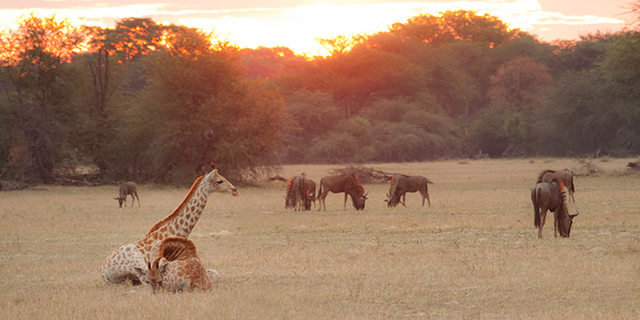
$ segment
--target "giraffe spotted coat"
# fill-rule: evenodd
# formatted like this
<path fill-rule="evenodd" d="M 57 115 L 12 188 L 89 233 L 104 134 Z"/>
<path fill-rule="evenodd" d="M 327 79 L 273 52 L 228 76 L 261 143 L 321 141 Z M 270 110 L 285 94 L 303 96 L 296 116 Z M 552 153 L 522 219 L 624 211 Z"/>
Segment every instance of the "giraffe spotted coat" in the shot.
<path fill-rule="evenodd" d="M 152 226 L 148 233 L 140 240 L 117 248 L 108 255 L 101 269 L 101 274 L 104 281 L 110 284 L 118 284 L 130 281 L 135 284 L 141 283 L 135 268 L 146 269 L 153 260 L 151 254 L 152 248 L 158 242 L 169 237 L 188 237 L 198 221 L 206 205 L 209 195 L 214 192 L 221 193 L 229 193 L 235 196 L 239 195 L 237 189 L 219 173 L 213 165 L 213 171 L 197 179 L 180 205 L 169 215 Z M 215 269 L 209 272 L 215 274 Z"/>

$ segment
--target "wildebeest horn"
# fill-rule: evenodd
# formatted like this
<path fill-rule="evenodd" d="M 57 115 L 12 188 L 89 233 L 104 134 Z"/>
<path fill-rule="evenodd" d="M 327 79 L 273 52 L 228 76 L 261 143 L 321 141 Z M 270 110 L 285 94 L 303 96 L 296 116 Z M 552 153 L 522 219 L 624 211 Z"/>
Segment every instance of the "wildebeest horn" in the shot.
<path fill-rule="evenodd" d="M 369 192 L 367 192 L 363 197 L 363 199 L 367 199 L 367 196 Z"/>
<path fill-rule="evenodd" d="M 574 218 L 575 216 L 579 215 L 579 212 L 576 208 L 576 214 L 573 215 L 569 215 L 570 218 Z"/>

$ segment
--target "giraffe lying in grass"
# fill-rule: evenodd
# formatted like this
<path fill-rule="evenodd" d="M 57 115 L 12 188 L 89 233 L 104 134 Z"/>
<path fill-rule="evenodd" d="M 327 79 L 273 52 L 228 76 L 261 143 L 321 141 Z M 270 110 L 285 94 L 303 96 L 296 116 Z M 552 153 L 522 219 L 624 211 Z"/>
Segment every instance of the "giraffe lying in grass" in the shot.
<path fill-rule="evenodd" d="M 188 238 L 205 208 L 209 195 L 214 192 L 221 193 L 229 193 L 235 196 L 239 195 L 237 189 L 219 173 L 215 165 L 211 162 L 213 170 L 207 174 L 198 178 L 194 183 L 185 198 L 173 212 L 162 220 L 153 225 L 146 235 L 138 241 L 117 248 L 108 255 L 101 269 L 101 274 L 104 281 L 109 284 L 119 284 L 129 282 L 136 284 L 142 284 L 135 269 L 148 269 L 149 263 L 155 261 L 151 254 L 153 246 L 164 239 L 170 237 L 179 237 Z M 210 274 L 216 275 L 216 271 L 211 269 Z"/>
<path fill-rule="evenodd" d="M 186 238 L 174 237 L 170 237 L 165 239 L 153 250 L 157 252 L 153 261 L 148 263 L 147 268 L 143 269 L 139 268 L 135 268 L 140 279 L 147 284 L 152 293 L 164 290 L 172 292 L 201 290 L 202 291 L 210 290 L 212 285 L 212 281 L 211 277 L 198 256 L 195 244 L 190 240 Z"/>

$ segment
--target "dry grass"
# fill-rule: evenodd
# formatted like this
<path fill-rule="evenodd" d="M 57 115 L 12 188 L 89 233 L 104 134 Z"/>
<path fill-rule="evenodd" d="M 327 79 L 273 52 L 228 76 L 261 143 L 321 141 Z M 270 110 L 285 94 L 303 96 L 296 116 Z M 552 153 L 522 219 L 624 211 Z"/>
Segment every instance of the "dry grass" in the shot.
<path fill-rule="evenodd" d="M 327 199 L 328 212 L 296 212 L 284 210 L 284 184 L 276 183 L 240 189 L 241 197 L 213 194 L 192 236 L 206 265 L 222 273 L 212 292 L 150 295 L 145 287 L 111 286 L 103 283 L 99 275 L 100 264 L 113 248 L 140 239 L 153 224 L 173 210 L 188 190 L 143 186 L 139 188 L 142 207 L 119 209 L 114 199 L 117 187 L 75 188 L 66 186 L 0 193 L 0 319 L 44 318 L 149 319 L 193 318 L 198 319 L 274 319 L 505 318 L 636 319 L 640 317 L 640 182 L 639 175 L 583 177 L 576 179 L 576 203 L 569 208 L 579 208 L 570 239 L 554 239 L 552 222 L 547 223 L 542 241 L 536 238 L 529 191 L 538 172 L 545 168 L 562 169 L 576 164 L 568 159 L 537 159 L 533 160 L 491 160 L 372 165 L 386 171 L 425 175 L 436 183 L 430 186 L 432 208 L 421 208 L 419 194 L 408 194 L 406 208 L 387 209 L 383 201 L 388 185 L 365 185 L 370 199 L 364 212 L 342 209 L 343 195 L 330 194 Z M 317 183 L 333 166 L 286 166 L 286 177 L 306 171 Z M 597 165 L 606 170 L 622 170 L 629 159 L 610 159 Z"/>

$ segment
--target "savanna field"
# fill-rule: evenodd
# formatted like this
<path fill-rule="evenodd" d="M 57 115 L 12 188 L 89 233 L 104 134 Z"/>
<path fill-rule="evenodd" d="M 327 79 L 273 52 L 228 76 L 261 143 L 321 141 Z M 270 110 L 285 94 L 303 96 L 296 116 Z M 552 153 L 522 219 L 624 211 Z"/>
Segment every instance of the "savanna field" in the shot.
<path fill-rule="evenodd" d="M 0 319 L 394 319 L 465 318 L 480 319 L 640 319 L 640 174 L 627 174 L 626 163 L 635 159 L 596 159 L 592 162 L 606 172 L 576 178 L 575 203 L 569 202 L 570 214 L 578 210 L 569 239 L 553 237 L 553 218 L 549 215 L 540 240 L 533 225 L 533 208 L 529 193 L 540 170 L 579 167 L 576 159 L 541 159 L 458 161 L 367 165 L 384 171 L 424 175 L 435 183 L 429 186 L 432 207 L 422 207 L 419 193 L 407 194 L 407 207 L 388 208 L 384 201 L 389 184 L 364 184 L 369 196 L 364 212 L 354 210 L 349 199 L 346 212 L 343 208 L 343 194 L 328 194 L 326 212 L 284 210 L 285 183 L 272 182 L 254 186 L 237 185 L 241 197 L 234 198 L 228 194 L 212 194 L 202 216 L 191 236 L 206 267 L 215 269 L 222 275 L 210 292 L 150 294 L 146 286 L 106 285 L 100 277 L 100 268 L 107 255 L 117 247 L 141 239 L 154 223 L 174 211 L 189 189 L 150 185 L 138 185 L 141 207 L 117 208 L 118 186 L 82 187 L 42 186 L 23 191 L 0 192 Z M 288 177 L 305 172 L 317 182 L 336 166 L 323 165 L 285 166 L 283 176 Z"/>

